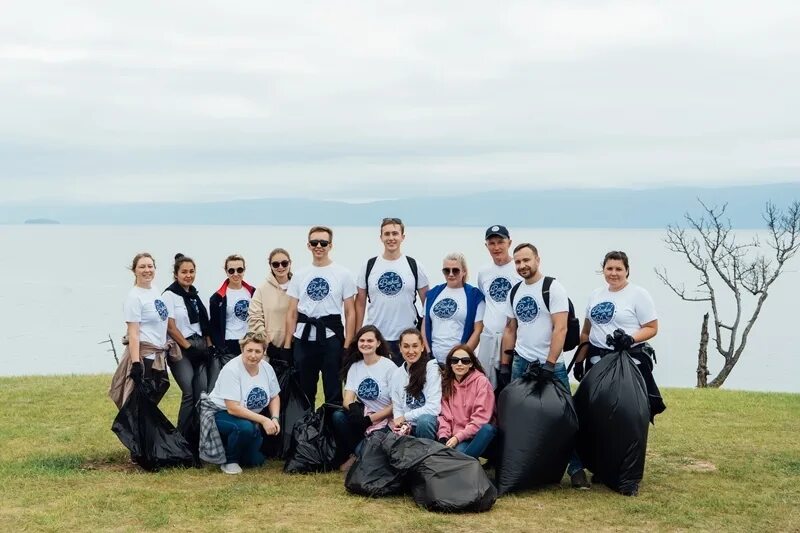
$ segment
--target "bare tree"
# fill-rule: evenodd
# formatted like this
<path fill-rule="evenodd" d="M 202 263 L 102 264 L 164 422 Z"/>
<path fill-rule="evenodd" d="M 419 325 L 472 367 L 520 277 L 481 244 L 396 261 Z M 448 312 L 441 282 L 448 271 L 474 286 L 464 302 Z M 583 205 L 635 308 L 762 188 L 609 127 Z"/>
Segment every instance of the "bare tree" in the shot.
<path fill-rule="evenodd" d="M 677 285 L 669 279 L 665 268 L 655 268 L 658 277 L 683 300 L 691 302 L 708 302 L 711 308 L 715 348 L 724 359 L 724 366 L 707 386 L 705 376 L 700 377 L 701 370 L 707 373 L 701 332 L 701 346 L 698 362 L 698 386 L 721 387 L 743 353 L 750 333 L 768 296 L 768 290 L 783 271 L 784 264 L 795 255 L 800 247 L 800 201 L 794 201 L 784 213 L 771 202 L 767 203 L 763 215 L 768 231 L 766 247 L 775 255 L 771 258 L 765 256 L 757 238 L 743 243 L 738 241 L 729 220 L 724 217 L 727 205 L 710 207 L 700 201 L 704 213 L 698 218 L 685 214 L 687 228 L 669 225 L 664 240 L 668 249 L 683 256 L 699 275 L 700 281 L 695 290 L 688 293 L 684 284 Z M 731 292 L 735 301 L 735 315 L 724 321 L 721 315 L 719 287 L 724 293 L 726 288 Z M 755 298 L 755 307 L 749 317 L 743 317 L 743 298 L 748 294 Z"/>

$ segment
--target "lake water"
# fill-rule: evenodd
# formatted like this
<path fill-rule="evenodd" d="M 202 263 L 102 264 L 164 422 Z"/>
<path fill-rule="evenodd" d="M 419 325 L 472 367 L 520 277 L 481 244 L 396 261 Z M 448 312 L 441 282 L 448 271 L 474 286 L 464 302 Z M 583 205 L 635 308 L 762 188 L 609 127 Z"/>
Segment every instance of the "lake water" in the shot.
<path fill-rule="evenodd" d="M 206 300 L 224 279 L 222 260 L 230 253 L 241 253 L 247 260 L 246 281 L 258 286 L 266 274 L 266 253 L 278 245 L 291 251 L 295 266 L 307 264 L 311 257 L 305 247 L 307 227 L 245 226 L 0 226 L 0 277 L 3 281 L 0 301 L 0 375 L 111 373 L 116 366 L 107 344 L 97 344 L 110 334 L 117 341 L 125 332 L 121 305 L 134 279 L 127 267 L 136 251 L 151 251 L 158 262 L 157 286 L 162 289 L 172 282 L 171 267 L 173 255 L 178 251 L 196 258 L 198 270 L 197 286 Z M 662 241 L 663 231 L 607 229 L 569 230 L 511 228 L 514 242 L 532 241 L 540 249 L 542 271 L 559 279 L 565 285 L 581 320 L 589 293 L 603 283 L 598 263 L 609 249 L 624 249 L 631 257 L 631 280 L 647 288 L 654 298 L 659 316 L 660 333 L 652 342 L 659 356 L 654 376 L 662 386 L 694 387 L 700 325 L 705 309 L 702 304 L 683 302 L 662 285 L 653 272 L 654 266 L 666 266 L 673 277 L 693 287 L 697 279 L 680 257 L 667 251 Z M 772 289 L 750 338 L 745 353 L 724 386 L 739 389 L 800 392 L 800 351 L 793 318 L 800 287 L 800 259 L 796 258 Z M 442 282 L 441 259 L 449 251 L 460 251 L 467 256 L 473 282 L 478 269 L 490 260 L 483 243 L 483 228 L 410 227 L 403 250 L 417 258 L 435 284 Z M 333 258 L 354 272 L 370 257 L 381 252 L 377 228 L 335 227 Z M 709 365 L 714 372 L 721 367 L 721 357 L 709 346 Z M 720 288 L 726 299 L 721 305 L 725 311 L 732 311 L 732 301 Z"/>

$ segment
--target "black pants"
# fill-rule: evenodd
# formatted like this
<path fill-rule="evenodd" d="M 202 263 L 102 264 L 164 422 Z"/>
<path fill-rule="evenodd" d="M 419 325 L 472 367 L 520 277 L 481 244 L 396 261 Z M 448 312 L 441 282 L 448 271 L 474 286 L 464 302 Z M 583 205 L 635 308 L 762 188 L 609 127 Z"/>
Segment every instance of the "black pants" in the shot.
<path fill-rule="evenodd" d="M 202 392 L 208 392 L 208 368 L 206 358 L 196 356 L 188 351 L 182 349 L 182 359 L 175 362 L 168 358 L 168 363 L 173 376 L 182 392 L 178 416 L 178 428 L 183 434 L 192 414 L 192 410 L 198 402 Z M 206 346 L 205 340 L 198 335 L 192 335 L 186 339 L 202 351 Z"/>
<path fill-rule="evenodd" d="M 390 357 L 393 362 L 399 367 L 405 362 L 400 352 L 399 347 L 399 341 L 387 341 L 390 353 Z"/>
<path fill-rule="evenodd" d="M 298 374 L 301 387 L 308 398 L 313 407 L 315 403 L 317 387 L 320 370 L 322 374 L 325 403 L 341 405 L 343 400 L 341 382 L 339 376 L 342 361 L 343 349 L 341 338 L 335 336 L 319 341 L 305 341 L 295 338 L 293 344 L 293 351 L 294 367 Z"/>
<path fill-rule="evenodd" d="M 235 357 L 241 354 L 241 347 L 238 340 L 231 340 L 225 339 L 224 353 L 219 353 L 213 357 L 209 363 L 208 382 L 208 389 L 209 391 L 213 390 L 222 367 Z"/>

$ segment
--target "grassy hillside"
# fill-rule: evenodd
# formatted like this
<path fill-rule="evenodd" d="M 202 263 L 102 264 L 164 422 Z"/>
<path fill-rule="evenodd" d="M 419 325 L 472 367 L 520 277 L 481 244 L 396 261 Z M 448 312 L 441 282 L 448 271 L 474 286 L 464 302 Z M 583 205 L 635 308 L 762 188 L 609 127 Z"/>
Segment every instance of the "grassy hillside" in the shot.
<path fill-rule="evenodd" d="M 279 462 L 236 476 L 225 476 L 216 468 L 164 471 L 153 475 L 130 467 L 126 451 L 109 429 L 116 409 L 105 394 L 110 376 L 0 378 L 0 531 L 51 530 L 212 530 L 329 531 L 342 530 L 385 531 L 581 530 L 645 529 L 659 531 L 687 530 L 800 531 L 800 395 L 708 390 L 667 389 L 664 393 L 668 409 L 651 429 L 645 477 L 639 498 L 624 498 L 600 486 L 586 492 L 573 491 L 567 484 L 500 499 L 491 512 L 478 515 L 439 515 L 418 509 L 409 497 L 370 500 L 346 494 L 341 473 L 300 476 L 283 475 Z M 173 421 L 177 412 L 177 387 L 173 387 L 160 405 Z"/>

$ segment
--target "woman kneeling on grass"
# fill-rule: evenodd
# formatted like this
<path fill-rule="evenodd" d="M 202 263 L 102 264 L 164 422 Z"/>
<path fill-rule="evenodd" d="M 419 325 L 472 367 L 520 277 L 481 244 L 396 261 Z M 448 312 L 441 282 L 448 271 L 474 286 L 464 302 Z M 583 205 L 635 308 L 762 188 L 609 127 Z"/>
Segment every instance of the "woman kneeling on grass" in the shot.
<path fill-rule="evenodd" d="M 495 401 L 493 388 L 473 350 L 465 343 L 451 349 L 446 360 L 446 365 L 442 381 L 442 391 L 441 412 L 438 418 L 438 440 L 447 446 L 476 458 L 481 456 L 494 438 L 497 430 L 490 422 L 494 419 Z"/>
<path fill-rule="evenodd" d="M 274 370 L 264 359 L 267 346 L 266 337 L 261 334 L 246 334 L 240 343 L 242 353 L 231 360 L 222 368 L 214 388 L 208 397 L 219 410 L 214 414 L 216 425 L 223 443 L 227 463 L 221 465 L 221 470 L 227 474 L 238 474 L 242 472 L 241 466 L 261 466 L 265 459 L 260 449 L 263 441 L 262 430 L 269 436 L 279 435 L 280 429 L 278 418 L 280 409 L 279 386 Z"/>
<path fill-rule="evenodd" d="M 343 409 L 335 411 L 332 421 L 337 443 L 342 454 L 351 454 L 339 469 L 346 472 L 353 463 L 362 445 L 364 436 L 376 431 L 388 431 L 387 425 L 392 416 L 392 405 L 390 391 L 390 385 L 392 377 L 397 368 L 390 358 L 388 344 L 378 329 L 371 324 L 361 328 L 355 335 L 356 342 L 352 343 L 346 356 L 341 373 L 345 381 Z"/>
<path fill-rule="evenodd" d="M 399 346 L 404 362 L 393 374 L 391 388 L 393 412 L 394 419 L 389 424 L 391 429 L 399 434 L 432 439 L 436 439 L 437 417 L 440 411 L 441 391 L 441 376 L 438 364 L 425 353 L 422 334 L 415 328 L 408 328 L 400 334 Z"/>

